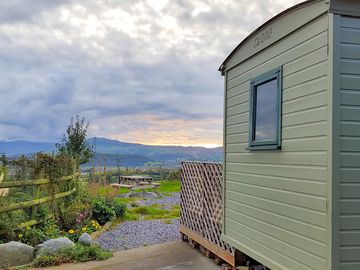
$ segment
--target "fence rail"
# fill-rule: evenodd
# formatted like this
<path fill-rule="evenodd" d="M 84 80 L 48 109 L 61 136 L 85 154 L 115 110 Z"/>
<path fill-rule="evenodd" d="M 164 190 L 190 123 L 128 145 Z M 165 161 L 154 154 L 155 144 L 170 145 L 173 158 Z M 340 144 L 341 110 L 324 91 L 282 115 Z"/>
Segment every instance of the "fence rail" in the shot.
<path fill-rule="evenodd" d="M 190 162 L 183 162 L 181 172 L 181 217 L 180 221 L 181 227 L 181 232 L 187 235 L 191 238 L 195 237 L 204 239 L 206 243 L 210 243 L 209 247 L 213 247 L 215 253 L 229 263 L 233 265 L 235 260 L 235 249 L 220 239 L 222 224 L 222 187 L 223 183 L 222 174 L 222 164 L 216 163 Z"/>
<path fill-rule="evenodd" d="M 14 211 L 21 209 L 31 208 L 31 219 L 28 221 L 20 224 L 18 228 L 24 228 L 22 227 L 32 226 L 43 222 L 43 220 L 36 220 L 37 206 L 43 204 L 66 197 L 70 195 L 76 191 L 76 188 L 69 188 L 69 190 L 64 192 L 56 193 L 46 196 L 40 198 L 40 185 L 49 185 L 55 183 L 49 179 L 38 179 L 36 180 L 24 180 L 16 181 L 0 182 L 0 193 L 2 188 L 3 189 L 17 188 L 29 186 L 34 186 L 33 193 L 33 199 L 28 201 L 20 202 L 4 206 L 0 206 L 0 213 L 4 213 Z M 79 176 L 79 174 L 74 174 L 67 176 L 63 177 L 56 181 L 56 183 L 69 181 Z M 0 231 L 0 234 L 7 232 L 5 231 Z M 4 176 L 3 173 L 0 178 Z"/>

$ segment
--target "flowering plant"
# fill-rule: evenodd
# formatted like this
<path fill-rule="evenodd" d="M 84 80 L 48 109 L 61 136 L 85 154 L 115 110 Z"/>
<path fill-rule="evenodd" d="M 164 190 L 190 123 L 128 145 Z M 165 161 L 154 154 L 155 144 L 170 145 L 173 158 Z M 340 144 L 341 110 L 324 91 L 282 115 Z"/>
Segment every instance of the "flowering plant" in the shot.
<path fill-rule="evenodd" d="M 75 228 L 69 229 L 67 232 L 67 237 L 72 240 L 74 241 L 78 239 L 81 235 L 82 234 L 86 232 L 87 233 L 91 234 L 91 233 L 101 229 L 102 228 L 96 220 L 92 220 L 88 221 Z"/>

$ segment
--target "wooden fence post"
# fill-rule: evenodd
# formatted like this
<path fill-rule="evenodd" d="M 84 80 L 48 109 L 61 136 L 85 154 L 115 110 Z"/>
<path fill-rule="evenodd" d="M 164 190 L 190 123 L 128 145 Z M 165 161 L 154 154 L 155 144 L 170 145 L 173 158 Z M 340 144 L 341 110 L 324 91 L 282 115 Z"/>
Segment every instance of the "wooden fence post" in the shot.
<path fill-rule="evenodd" d="M 43 204 L 66 197 L 72 194 L 76 191 L 76 187 L 67 191 L 59 193 L 50 194 L 45 197 L 41 197 L 42 194 L 40 186 L 45 185 L 51 184 L 51 180 L 45 179 L 38 179 L 36 180 L 23 180 L 4 182 L 0 181 L 0 187 L 0 191 L 7 190 L 11 188 L 18 188 L 28 186 L 33 186 L 33 199 L 29 201 L 19 202 L 4 206 L 0 206 L 0 213 L 4 213 L 14 211 L 21 209 L 30 208 L 31 210 L 31 220 L 20 224 L 18 228 L 28 227 L 38 224 L 45 220 L 36 220 L 36 215 L 39 205 Z M 62 182 L 66 181 L 69 185 L 69 182 L 73 179 L 79 178 L 79 173 L 75 173 L 75 174 L 67 176 L 62 177 L 57 181 Z M 0 231 L 0 235 L 6 232 L 8 232 L 5 230 Z M 54 217 L 53 214 L 44 218 Z M 0 174 L 0 180 L 2 179 L 3 174 Z M 18 229 L 16 228 L 12 228 L 12 230 Z"/>
<path fill-rule="evenodd" d="M 33 187 L 33 199 L 36 200 L 40 198 L 40 185 L 37 185 Z M 33 207 L 32 205 L 31 212 L 31 220 L 35 220 L 36 219 L 36 215 L 38 207 L 38 205 L 34 205 Z"/>
<path fill-rule="evenodd" d="M 9 188 L 4 188 L 6 189 L 0 189 L 0 197 L 4 197 L 8 194 L 9 190 Z M 5 173 L 0 173 L 0 183 L 4 181 L 5 177 Z"/>

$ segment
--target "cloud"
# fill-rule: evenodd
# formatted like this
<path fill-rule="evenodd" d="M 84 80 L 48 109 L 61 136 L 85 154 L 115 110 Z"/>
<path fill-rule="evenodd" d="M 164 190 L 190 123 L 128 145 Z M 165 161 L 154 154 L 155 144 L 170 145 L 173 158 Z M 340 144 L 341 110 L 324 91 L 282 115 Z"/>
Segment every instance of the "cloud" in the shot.
<path fill-rule="evenodd" d="M 37 17 L 44 12 L 50 12 L 57 7 L 70 2 L 71 1 L 65 0 L 38 0 L 34 1 L 30 0 L 9 0 L 7 1 L 3 1 L 1 4 L 0 22 L 5 23 L 13 24 L 14 23 L 28 22 L 33 20 Z"/>
<path fill-rule="evenodd" d="M 18 139 L 58 141 L 71 116 L 78 114 L 85 117 L 91 124 L 90 135 L 104 136 L 132 142 L 190 144 L 222 144 L 223 79 L 216 70 L 222 61 L 243 38 L 262 23 L 287 7 L 301 1 L 269 0 L 240 1 L 218 0 L 160 0 L 87 1 L 83 0 L 44 0 L 32 1 L 9 0 L 2 4 L 0 19 L 0 128 L 0 140 Z"/>

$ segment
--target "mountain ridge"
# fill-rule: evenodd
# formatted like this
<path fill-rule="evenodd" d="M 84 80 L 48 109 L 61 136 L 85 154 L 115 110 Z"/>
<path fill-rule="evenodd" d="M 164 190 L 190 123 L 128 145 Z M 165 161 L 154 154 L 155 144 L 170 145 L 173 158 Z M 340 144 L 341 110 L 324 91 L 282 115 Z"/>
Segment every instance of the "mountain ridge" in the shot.
<path fill-rule="evenodd" d="M 115 164 L 119 164 L 119 160 L 126 166 L 143 166 L 150 163 L 158 163 L 169 166 L 177 166 L 184 160 L 192 160 L 218 162 L 222 160 L 223 151 L 223 147 L 208 148 L 197 146 L 148 145 L 137 143 L 129 143 L 101 137 L 88 138 L 89 145 L 95 143 L 95 162 L 103 160 L 107 160 L 110 166 Z M 22 155 L 30 155 L 40 151 L 47 152 L 53 152 L 55 149 L 55 143 L 47 142 L 34 142 L 23 140 L 16 140 L 12 141 L 0 141 L 0 154 L 3 153 L 8 156 L 12 157 Z"/>

